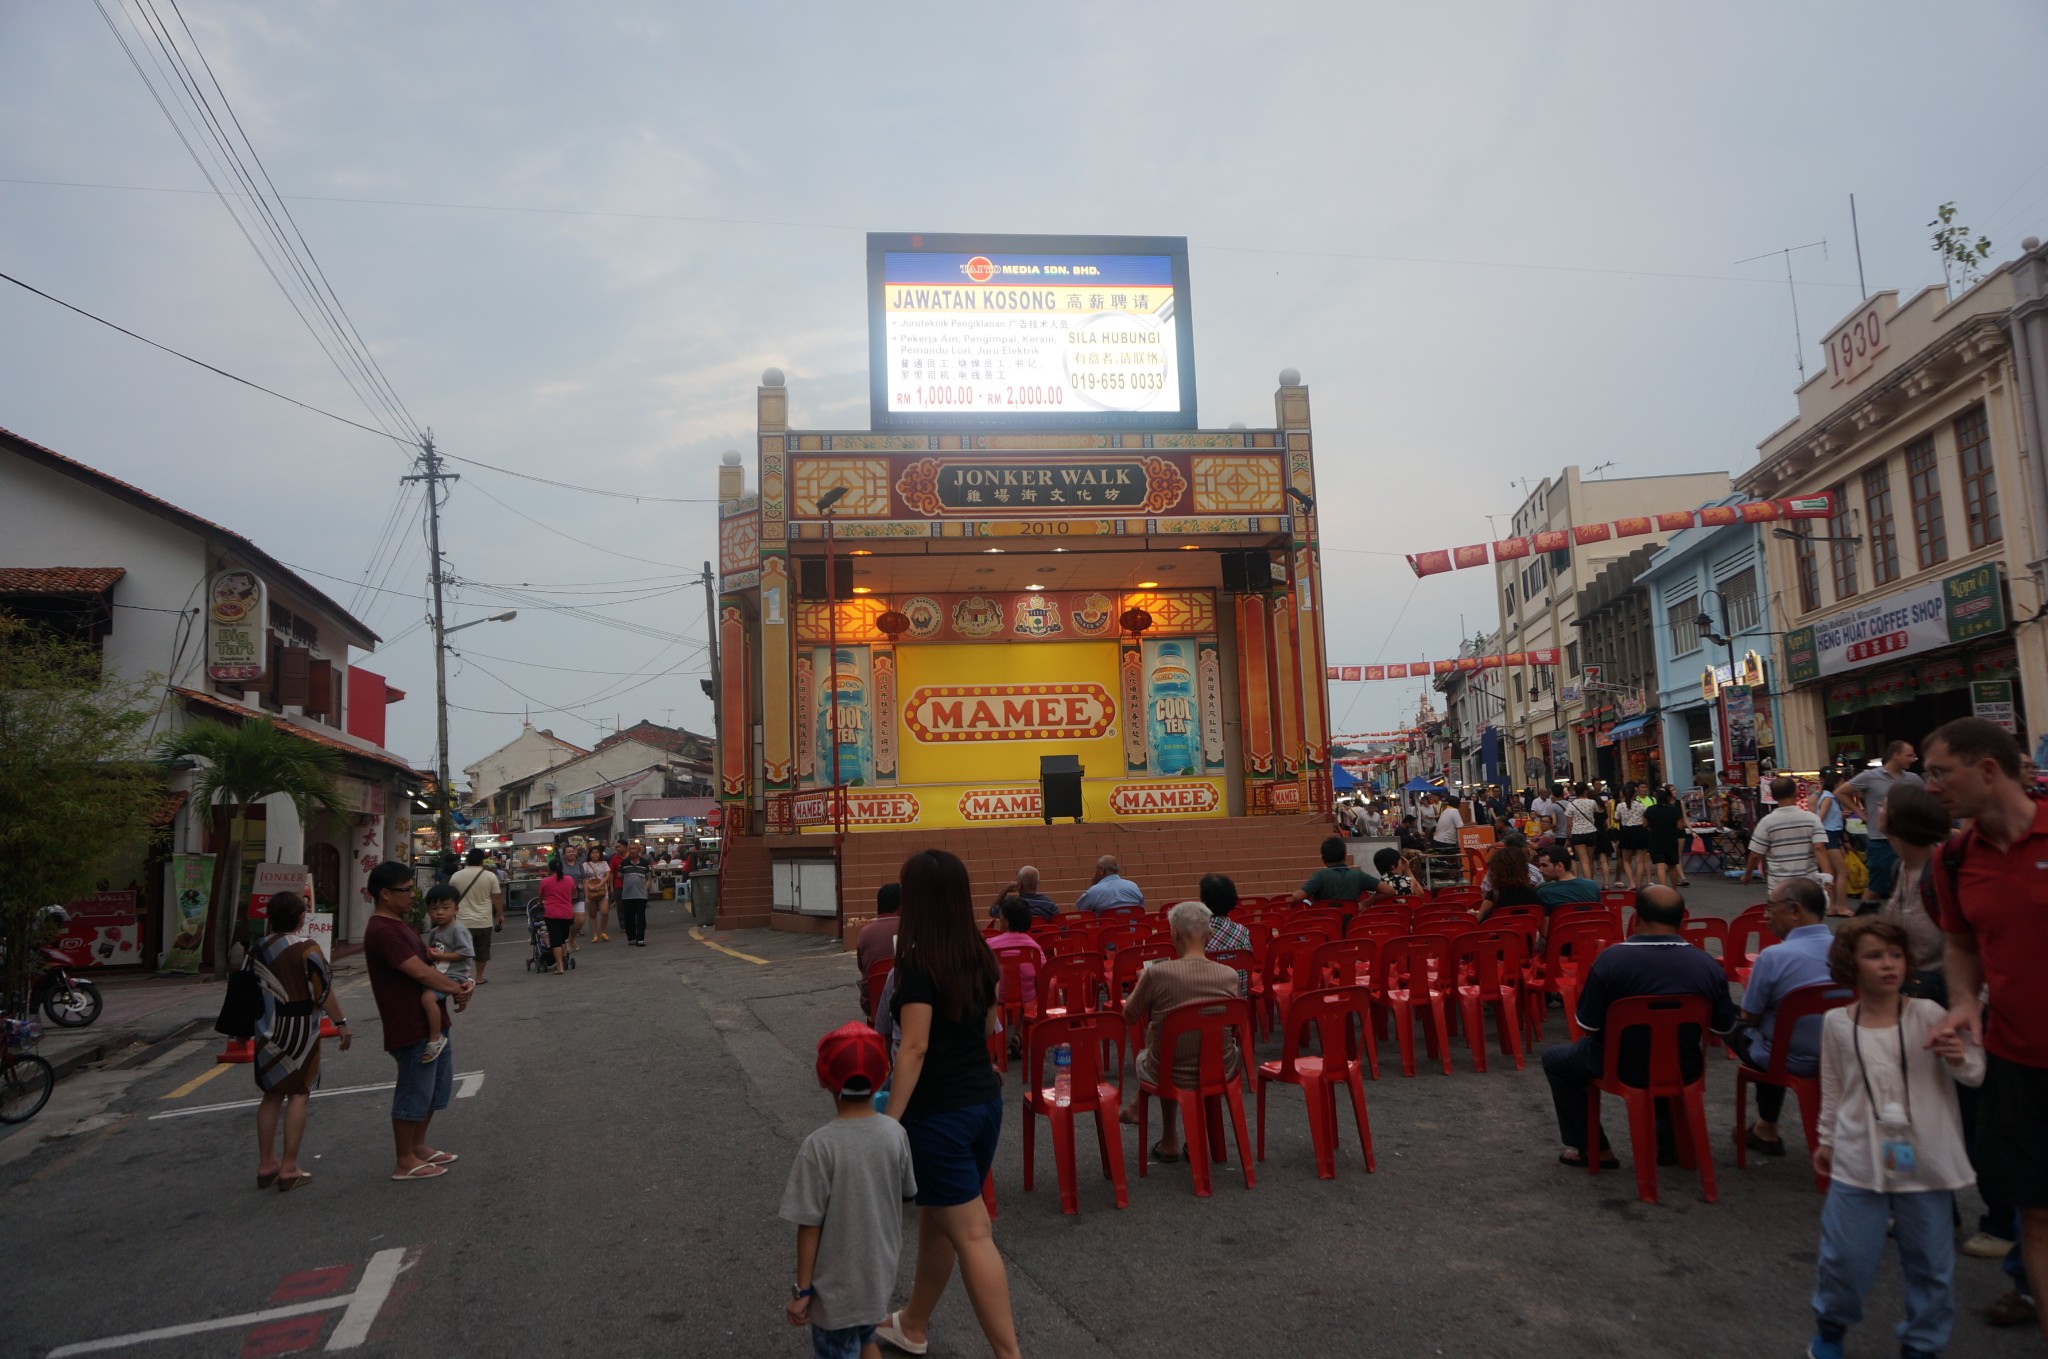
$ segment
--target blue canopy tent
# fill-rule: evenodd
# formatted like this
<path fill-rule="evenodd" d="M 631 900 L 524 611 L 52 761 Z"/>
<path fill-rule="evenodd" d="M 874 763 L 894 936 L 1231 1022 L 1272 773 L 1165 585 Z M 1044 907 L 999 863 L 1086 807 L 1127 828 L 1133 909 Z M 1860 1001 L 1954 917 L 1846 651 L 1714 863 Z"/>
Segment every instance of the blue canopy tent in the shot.
<path fill-rule="evenodd" d="M 1403 791 L 1411 793 L 1434 792 L 1443 792 L 1443 784 L 1439 781 L 1432 781 L 1418 776 L 1410 780 L 1404 787 Z"/>
<path fill-rule="evenodd" d="M 1339 792 L 1350 791 L 1360 786 L 1360 781 L 1340 764 L 1332 767 L 1332 778 L 1333 788 Z"/>

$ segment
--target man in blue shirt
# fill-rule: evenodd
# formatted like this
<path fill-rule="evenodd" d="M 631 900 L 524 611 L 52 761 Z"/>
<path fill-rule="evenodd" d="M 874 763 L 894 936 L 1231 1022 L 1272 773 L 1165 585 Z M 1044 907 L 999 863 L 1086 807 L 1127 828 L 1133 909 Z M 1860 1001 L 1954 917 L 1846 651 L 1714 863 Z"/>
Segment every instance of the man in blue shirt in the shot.
<path fill-rule="evenodd" d="M 1537 900 L 1548 911 L 1569 903 L 1600 901 L 1600 889 L 1596 883 L 1577 874 L 1571 852 L 1568 848 L 1554 847 L 1545 851 L 1539 867 L 1545 882 L 1536 889 Z"/>
<path fill-rule="evenodd" d="M 1634 996 L 1700 996 L 1710 1001 L 1710 1029 L 1724 1036 L 1735 1027 L 1737 1016 L 1720 963 L 1682 938 L 1685 904 L 1675 888 L 1652 886 L 1637 891 L 1638 934 L 1602 950 L 1588 970 L 1575 1016 L 1585 1036 L 1575 1042 L 1546 1049 L 1542 1066 L 1550 1082 L 1563 1149 L 1560 1163 L 1583 1167 L 1588 1151 L 1587 1088 L 1604 1073 L 1603 1031 L 1612 1002 Z M 1648 1076 L 1648 1031 L 1639 1029 L 1623 1034 L 1617 1073 L 1625 1083 L 1643 1084 Z M 1682 1031 L 1681 1072 L 1687 1080 L 1697 1079 L 1704 1067 L 1703 1035 Z M 1675 1157 L 1669 1113 L 1660 1099 L 1656 1113 L 1659 1163 L 1670 1163 Z M 1598 1151 L 1603 1166 L 1617 1165 L 1604 1138 Z"/>
<path fill-rule="evenodd" d="M 1098 859 L 1092 885 L 1081 894 L 1075 905 L 1075 910 L 1096 913 L 1118 906 L 1143 905 L 1143 894 L 1139 887 L 1121 876 L 1119 860 L 1114 856 L 1105 855 Z"/>
<path fill-rule="evenodd" d="M 1769 894 L 1765 924 L 1783 942 L 1758 953 L 1742 997 L 1741 1028 L 1731 1039 L 1731 1047 L 1751 1066 L 1762 1071 L 1769 1066 L 1778 1006 L 1793 990 L 1832 981 L 1828 959 L 1834 936 L 1825 922 L 1827 892 L 1818 882 L 1805 876 L 1778 879 Z M 1754 1087 L 1759 1118 L 1745 1133 L 1749 1149 L 1780 1157 L 1786 1152 L 1776 1124 L 1788 1092 L 1783 1086 L 1761 1085 Z M 1792 1075 L 1811 1076 L 1817 1072 L 1823 1019 L 1817 1014 L 1801 1021 L 1790 1037 L 1785 1069 Z"/>

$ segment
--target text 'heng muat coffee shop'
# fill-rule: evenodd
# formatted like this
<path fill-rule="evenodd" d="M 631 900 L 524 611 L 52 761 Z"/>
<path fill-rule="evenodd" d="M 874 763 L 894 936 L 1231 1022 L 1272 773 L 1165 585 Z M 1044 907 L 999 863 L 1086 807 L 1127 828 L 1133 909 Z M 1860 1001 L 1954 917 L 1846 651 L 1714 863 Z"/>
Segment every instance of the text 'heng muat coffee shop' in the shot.
<path fill-rule="evenodd" d="M 774 368 L 761 379 L 752 492 L 741 455 L 727 453 L 720 480 L 718 793 L 727 841 L 719 924 L 842 932 L 872 914 L 875 889 L 915 850 L 941 846 L 967 861 L 978 895 L 992 896 L 1023 863 L 1040 867 L 1048 894 L 1069 906 L 1104 852 L 1160 901 L 1192 896 L 1200 872 L 1231 871 L 1246 891 L 1293 886 L 1327 826 L 1330 780 L 1309 391 L 1293 369 L 1281 371 L 1270 428 L 1199 428 L 1186 245 L 1182 238 L 869 236 L 871 422 L 867 430 L 804 430 L 792 421 L 793 392 Z"/>

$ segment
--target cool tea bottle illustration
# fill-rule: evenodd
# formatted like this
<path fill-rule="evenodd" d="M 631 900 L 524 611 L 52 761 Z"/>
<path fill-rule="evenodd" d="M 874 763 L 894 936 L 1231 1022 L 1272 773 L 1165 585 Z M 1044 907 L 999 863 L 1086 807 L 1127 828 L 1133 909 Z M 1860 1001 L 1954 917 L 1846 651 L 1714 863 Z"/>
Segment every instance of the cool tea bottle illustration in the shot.
<path fill-rule="evenodd" d="M 865 687 L 858 670 L 854 651 L 839 649 L 836 666 L 839 782 L 848 785 L 864 784 L 872 753 Z M 817 780 L 823 786 L 833 781 L 833 718 L 831 693 L 834 680 L 828 671 L 821 687 L 817 731 Z"/>
<path fill-rule="evenodd" d="M 1169 641 L 1159 644 L 1156 662 L 1149 678 L 1150 696 L 1148 723 L 1148 738 L 1157 773 L 1173 775 L 1197 773 L 1197 746 L 1195 741 L 1192 674 L 1185 665 L 1184 643 Z"/>

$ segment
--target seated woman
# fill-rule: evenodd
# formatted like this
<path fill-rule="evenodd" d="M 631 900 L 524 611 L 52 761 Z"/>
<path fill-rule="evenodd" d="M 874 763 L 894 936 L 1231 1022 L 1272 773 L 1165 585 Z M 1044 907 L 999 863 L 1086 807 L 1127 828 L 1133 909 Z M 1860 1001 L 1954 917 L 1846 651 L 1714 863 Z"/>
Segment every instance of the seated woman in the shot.
<path fill-rule="evenodd" d="M 1482 883 L 1481 895 L 1485 902 L 1478 917 L 1482 922 L 1498 907 L 1521 905 L 1541 905 L 1536 890 L 1543 880 L 1541 873 L 1531 861 L 1524 843 L 1508 842 L 1495 849 L 1490 857 Z"/>
<path fill-rule="evenodd" d="M 1379 850 L 1374 857 L 1374 866 L 1382 882 L 1390 886 L 1397 897 L 1409 897 L 1415 894 L 1415 885 L 1405 854 L 1393 847 L 1386 847 Z"/>
<path fill-rule="evenodd" d="M 1165 1016 L 1183 1005 L 1240 999 L 1238 972 L 1204 956 L 1211 932 L 1212 914 L 1201 902 L 1183 901 L 1172 907 L 1167 916 L 1178 957 L 1149 964 L 1141 974 L 1123 1013 L 1128 1025 L 1147 1024 L 1144 1047 L 1135 1060 L 1142 1082 L 1156 1082 L 1161 1059 L 1160 1042 Z M 1161 1137 L 1150 1153 L 1162 1162 L 1179 1161 L 1181 1154 L 1177 1103 L 1162 1099 Z M 1174 1082 L 1191 1087 L 1199 1078 L 1200 1043 L 1196 1035 L 1184 1035 L 1172 1057 Z M 1241 1067 L 1234 1031 L 1226 1032 L 1224 1058 L 1226 1075 L 1235 1080 Z M 1135 1124 L 1141 1095 L 1135 1088 L 1121 1115 L 1123 1121 Z"/>
<path fill-rule="evenodd" d="M 1212 954 L 1230 950 L 1250 949 L 1252 936 L 1244 925 L 1229 917 L 1239 903 L 1239 896 L 1232 879 L 1225 875 L 1212 873 L 1204 876 L 1199 882 L 1198 891 L 1202 904 L 1209 908 L 1212 918 L 1205 953 Z M 1248 995 L 1249 973 L 1239 969 L 1239 995 Z"/>
<path fill-rule="evenodd" d="M 1018 895 L 1006 895 L 997 902 L 997 912 L 1005 923 L 1005 931 L 988 937 L 986 942 L 991 952 L 1011 947 L 1027 947 L 1037 951 L 1039 962 L 1022 961 L 1019 968 L 1023 1002 L 1028 1006 L 1036 1002 L 1036 973 L 1044 955 L 1043 947 L 1030 933 L 1032 919 L 1029 904 Z"/>

